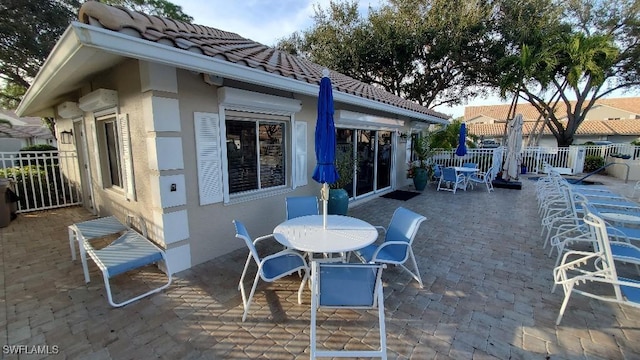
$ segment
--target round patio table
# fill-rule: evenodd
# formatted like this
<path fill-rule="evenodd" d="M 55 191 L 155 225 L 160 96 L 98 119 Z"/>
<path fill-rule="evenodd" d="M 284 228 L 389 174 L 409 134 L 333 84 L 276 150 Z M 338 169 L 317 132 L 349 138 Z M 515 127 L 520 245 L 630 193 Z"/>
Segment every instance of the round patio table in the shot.
<path fill-rule="evenodd" d="M 327 215 L 327 227 L 323 229 L 323 215 L 310 215 L 291 219 L 277 225 L 273 232 L 274 238 L 284 246 L 306 252 L 317 253 L 341 253 L 360 249 L 374 242 L 378 236 L 378 232 L 374 226 L 362 220 L 348 216 L 332 215 Z"/>

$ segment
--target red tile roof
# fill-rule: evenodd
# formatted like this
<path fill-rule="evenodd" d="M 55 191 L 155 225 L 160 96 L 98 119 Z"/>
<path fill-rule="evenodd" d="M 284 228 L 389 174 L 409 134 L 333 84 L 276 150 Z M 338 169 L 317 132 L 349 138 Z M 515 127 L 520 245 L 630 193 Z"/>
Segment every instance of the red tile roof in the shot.
<path fill-rule="evenodd" d="M 464 120 L 470 120 L 480 116 L 484 116 L 498 120 L 505 120 L 509 112 L 510 104 L 501 104 L 497 105 L 492 105 L 470 106 L 465 107 Z M 597 100 L 595 104 L 600 104 L 627 111 L 634 114 L 640 115 L 640 97 L 630 97 L 628 98 L 606 98 Z M 535 121 L 539 117 L 539 113 L 535 107 L 528 103 L 519 103 L 515 112 L 522 114 L 525 120 Z M 556 116 L 560 118 L 566 117 L 566 108 L 561 104 L 557 107 Z M 576 101 L 571 101 L 573 107 Z"/>
<path fill-rule="evenodd" d="M 576 132 L 577 135 L 640 135 L 640 120 L 634 119 L 624 119 L 622 120 L 586 120 L 581 123 Z M 467 124 L 468 132 L 477 136 L 492 137 L 500 137 L 504 136 L 505 122 L 498 122 L 491 124 Z M 528 136 L 534 128 L 535 121 L 525 121 L 523 124 L 523 135 Z M 546 127 L 543 134 L 551 136 L 551 132 Z"/>
<path fill-rule="evenodd" d="M 306 60 L 242 37 L 237 34 L 205 26 L 191 24 L 163 17 L 135 12 L 119 6 L 110 6 L 94 1 L 88 1 L 83 4 L 79 12 L 79 20 L 89 25 L 102 27 L 109 30 L 155 42 L 237 64 L 313 84 L 319 84 L 322 76 L 322 71 L 324 67 Z M 386 91 L 336 72 L 331 72 L 331 78 L 334 90 L 372 100 L 403 109 L 448 120 L 448 116 L 392 94 Z"/>

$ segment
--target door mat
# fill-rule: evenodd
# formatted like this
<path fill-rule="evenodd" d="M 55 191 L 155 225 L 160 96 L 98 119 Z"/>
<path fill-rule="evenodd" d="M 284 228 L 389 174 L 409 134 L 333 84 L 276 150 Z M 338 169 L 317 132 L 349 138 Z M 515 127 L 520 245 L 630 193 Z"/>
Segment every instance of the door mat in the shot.
<path fill-rule="evenodd" d="M 391 199 L 406 201 L 418 195 L 420 195 L 420 193 L 416 192 L 404 191 L 400 190 L 396 190 L 387 194 L 381 196 L 381 197 Z"/>

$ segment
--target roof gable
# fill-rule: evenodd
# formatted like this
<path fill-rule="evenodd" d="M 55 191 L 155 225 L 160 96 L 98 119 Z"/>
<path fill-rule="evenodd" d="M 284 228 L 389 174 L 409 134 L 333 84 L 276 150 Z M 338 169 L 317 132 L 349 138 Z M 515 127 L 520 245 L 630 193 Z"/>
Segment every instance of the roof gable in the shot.
<path fill-rule="evenodd" d="M 176 20 L 140 13 L 116 6 L 110 6 L 94 1 L 83 3 L 79 13 L 79 20 L 86 24 L 100 27 L 123 34 L 166 45 L 179 49 L 204 55 L 209 57 L 221 59 L 239 65 L 315 85 L 319 85 L 324 67 L 306 60 L 242 37 L 237 34 L 205 26 L 185 23 Z M 373 86 L 336 72 L 331 72 L 331 78 L 334 90 L 422 114 L 446 120 L 449 116 L 432 110 Z"/>

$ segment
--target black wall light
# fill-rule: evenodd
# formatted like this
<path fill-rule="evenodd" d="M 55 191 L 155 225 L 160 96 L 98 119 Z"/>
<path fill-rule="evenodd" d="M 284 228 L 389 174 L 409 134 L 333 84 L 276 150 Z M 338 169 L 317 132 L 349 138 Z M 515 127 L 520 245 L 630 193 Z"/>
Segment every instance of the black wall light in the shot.
<path fill-rule="evenodd" d="M 65 130 L 60 133 L 61 137 L 61 139 L 60 139 L 62 144 L 72 144 L 73 142 L 73 134 L 72 130 Z"/>

